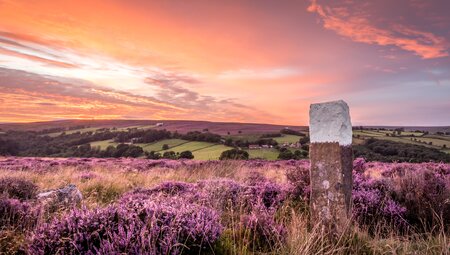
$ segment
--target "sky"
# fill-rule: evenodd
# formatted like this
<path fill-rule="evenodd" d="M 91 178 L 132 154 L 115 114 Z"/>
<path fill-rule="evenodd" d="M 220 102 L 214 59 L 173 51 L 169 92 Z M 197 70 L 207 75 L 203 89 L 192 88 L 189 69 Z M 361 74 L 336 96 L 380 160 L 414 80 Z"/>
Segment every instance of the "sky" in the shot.
<path fill-rule="evenodd" d="M 140 0 L 118 1 L 79 0 L 75 1 L 19 0 L 0 0 L 0 122 L 24 122 L 69 119 L 169 119 L 267 123 L 293 125 L 308 125 L 309 104 L 342 99 L 349 103 L 353 125 L 392 125 L 415 126 L 450 125 L 450 0 L 381 0 L 377 1 L 355 0 L 332 1 L 318 0 L 230 0 L 224 1 L 194 0 L 190 1 L 172 0 L 150 1 Z"/>

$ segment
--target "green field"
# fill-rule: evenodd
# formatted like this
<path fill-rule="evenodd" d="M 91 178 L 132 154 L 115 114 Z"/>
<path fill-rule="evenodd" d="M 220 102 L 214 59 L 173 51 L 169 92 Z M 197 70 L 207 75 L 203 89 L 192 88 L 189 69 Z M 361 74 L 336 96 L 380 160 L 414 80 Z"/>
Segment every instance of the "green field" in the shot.
<path fill-rule="evenodd" d="M 430 143 L 431 142 L 433 146 L 442 147 L 443 147 L 445 144 L 447 148 L 450 148 L 450 141 L 448 140 L 433 138 L 429 138 L 425 136 L 425 137 L 416 138 L 419 143 L 422 142 Z"/>
<path fill-rule="evenodd" d="M 169 146 L 169 150 L 171 150 L 171 148 L 178 146 L 185 143 L 187 143 L 190 141 L 179 139 L 166 139 L 152 143 L 142 144 L 134 144 L 141 147 L 146 151 L 150 152 L 151 151 L 162 151 L 162 147 L 165 143 L 166 144 Z"/>
<path fill-rule="evenodd" d="M 220 156 L 223 151 L 228 150 L 233 148 L 221 144 L 217 144 L 212 146 L 198 150 L 193 152 L 194 158 L 194 159 L 201 160 L 210 160 L 219 159 Z"/>
<path fill-rule="evenodd" d="M 249 157 L 252 158 L 261 158 L 271 160 L 276 160 L 279 154 L 278 150 L 271 148 L 269 149 L 259 149 L 245 150 L 249 153 Z"/>
<path fill-rule="evenodd" d="M 298 142 L 301 137 L 296 135 L 284 135 L 280 137 L 277 137 L 273 138 L 274 140 L 278 142 L 278 144 L 289 143 L 294 143 Z"/>
<path fill-rule="evenodd" d="M 191 141 L 180 139 L 165 139 L 154 143 L 136 144 L 135 145 L 142 147 L 145 152 L 155 151 L 162 154 L 166 151 L 172 151 L 179 153 L 186 151 L 191 151 L 196 159 L 201 160 L 207 160 L 218 159 L 222 152 L 232 148 L 222 144 L 218 144 L 206 142 Z M 414 135 L 414 137 L 402 136 L 386 136 L 386 133 L 392 134 L 392 131 L 360 130 L 356 130 L 352 132 L 356 137 L 353 138 L 353 144 L 363 144 L 367 139 L 372 138 L 425 146 L 427 147 L 439 149 L 444 152 L 450 153 L 450 136 L 428 135 L 417 132 L 401 132 L 405 135 Z M 263 158 L 271 160 L 276 160 L 280 152 L 273 148 L 265 148 L 261 149 L 246 150 L 249 154 L 250 158 Z M 294 135 L 284 135 L 281 137 L 272 138 L 280 144 L 287 143 L 295 143 L 302 137 Z M 260 139 L 260 134 L 244 134 L 242 135 L 224 136 L 237 140 L 239 139 L 253 141 Z M 103 150 L 111 145 L 115 146 L 118 144 L 109 139 L 104 141 L 98 141 L 90 143 L 92 147 L 99 147 Z M 150 128 L 153 126 L 136 126 L 126 128 Z M 84 129 L 80 130 L 72 130 L 72 132 L 85 131 L 83 132 L 92 131 L 92 129 Z M 169 150 L 161 150 L 164 144 L 169 146 Z M 293 148 L 290 150 L 294 151 L 298 149 Z M 428 142 L 432 142 L 431 146 Z M 444 144 L 447 148 L 443 148 Z M 417 141 L 411 140 L 416 139 Z"/>
<path fill-rule="evenodd" d="M 254 142 L 260 139 L 261 135 L 259 134 L 244 134 L 240 135 L 231 135 L 225 136 L 225 139 L 230 138 L 234 141 L 241 140 L 245 141 L 246 140 L 250 142 Z"/>
<path fill-rule="evenodd" d="M 377 139 L 398 142 L 406 143 L 410 144 L 419 145 L 431 148 L 441 149 L 442 151 L 446 151 L 446 149 L 443 149 L 444 144 L 448 148 L 450 148 L 450 137 L 441 135 L 436 135 L 434 134 L 430 135 L 426 135 L 421 132 L 412 132 L 408 131 L 402 132 L 400 136 L 388 136 L 385 134 L 393 134 L 393 131 L 388 131 L 382 130 L 378 131 L 372 130 L 354 130 L 353 134 L 360 137 L 353 138 L 354 144 L 358 144 L 362 143 L 364 138 L 367 139 L 372 137 Z M 433 143 L 430 145 L 429 143 Z"/>
<path fill-rule="evenodd" d="M 207 142 L 189 141 L 191 142 L 184 143 L 178 146 L 173 147 L 168 149 L 167 151 L 172 151 L 176 152 L 189 151 L 193 152 L 216 145 L 217 144 Z M 162 153 L 166 151 L 161 151 Z"/>
<path fill-rule="evenodd" d="M 91 147 L 100 147 L 101 150 L 105 150 L 108 146 L 113 145 L 111 146 L 116 146 L 119 144 L 115 142 L 114 143 L 113 139 L 109 139 L 109 140 L 98 141 L 92 142 L 90 143 Z"/>

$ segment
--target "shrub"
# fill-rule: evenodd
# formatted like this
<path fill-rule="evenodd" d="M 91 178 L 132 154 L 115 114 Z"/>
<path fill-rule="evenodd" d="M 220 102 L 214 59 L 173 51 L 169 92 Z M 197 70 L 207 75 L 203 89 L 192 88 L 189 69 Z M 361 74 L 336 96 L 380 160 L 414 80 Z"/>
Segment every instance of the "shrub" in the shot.
<path fill-rule="evenodd" d="M 158 199 L 146 199 L 142 197 L 137 200 L 129 200 L 125 203 L 115 204 L 102 209 L 75 209 L 63 217 L 48 224 L 44 224 L 38 228 L 29 248 L 30 254 L 87 254 L 180 254 L 186 250 L 196 253 L 209 247 L 217 240 L 222 230 L 217 213 L 212 209 L 192 203 L 188 203 L 178 197 Z"/>
<path fill-rule="evenodd" d="M 153 151 L 149 151 L 151 152 L 145 152 L 145 155 L 147 159 L 159 159 L 161 158 L 161 154 L 157 152 Z"/>
<path fill-rule="evenodd" d="M 181 152 L 178 158 L 183 159 L 193 159 L 194 157 L 194 156 L 191 151 L 185 151 Z"/>
<path fill-rule="evenodd" d="M 395 177 L 390 179 L 393 187 L 393 196 L 406 208 L 405 219 L 411 224 L 418 228 L 425 228 L 422 230 L 428 230 L 439 224 L 442 219 L 445 226 L 450 226 L 450 175 L 423 168 L 414 170 L 406 171 L 401 178 Z"/>
<path fill-rule="evenodd" d="M 168 151 L 164 152 L 162 157 L 166 159 L 176 159 L 177 157 L 176 153 L 173 151 Z"/>
<path fill-rule="evenodd" d="M 38 217 L 40 214 L 40 207 L 35 207 L 31 204 L 27 202 L 23 202 L 16 199 L 0 198 L 0 230 L 7 229 L 23 230 L 30 229 L 37 223 Z"/>
<path fill-rule="evenodd" d="M 278 158 L 279 159 L 283 160 L 287 160 L 294 159 L 295 157 L 295 156 L 290 150 L 286 149 L 287 150 L 283 150 L 279 153 Z"/>
<path fill-rule="evenodd" d="M 369 227 L 370 232 L 379 227 L 383 228 L 386 226 L 396 226 L 399 230 L 407 224 L 403 218 L 406 208 L 401 205 L 391 197 L 391 187 L 383 180 L 377 180 L 358 174 L 354 174 L 354 183 L 352 195 L 353 203 L 353 215 L 361 225 Z"/>
<path fill-rule="evenodd" d="M 227 150 L 222 152 L 220 158 L 220 160 L 225 160 L 229 159 L 236 160 L 245 160 L 249 158 L 249 155 L 247 151 L 240 150 L 236 149 L 230 149 L 232 150 Z"/>
<path fill-rule="evenodd" d="M 21 200 L 25 200 L 35 198 L 37 194 L 38 190 L 38 186 L 33 183 L 33 182 L 15 177 L 5 177 L 0 180 L 0 194 L 9 198 L 13 198 Z"/>

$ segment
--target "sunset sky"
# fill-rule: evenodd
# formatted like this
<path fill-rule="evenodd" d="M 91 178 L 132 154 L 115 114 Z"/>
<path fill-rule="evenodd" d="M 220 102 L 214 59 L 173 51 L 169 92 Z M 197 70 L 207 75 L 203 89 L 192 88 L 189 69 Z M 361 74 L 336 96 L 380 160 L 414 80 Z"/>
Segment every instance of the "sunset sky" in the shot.
<path fill-rule="evenodd" d="M 358 125 L 450 125 L 450 1 L 446 0 L 314 1 L 293 0 L 279 1 L 250 0 L 222 1 L 200 0 L 166 0 L 94 1 L 0 0 L 0 122 L 24 122 L 81 118 L 86 119 L 174 119 L 249 122 L 304 125 L 308 123 L 309 103 L 342 99 L 349 103 L 353 124 Z"/>

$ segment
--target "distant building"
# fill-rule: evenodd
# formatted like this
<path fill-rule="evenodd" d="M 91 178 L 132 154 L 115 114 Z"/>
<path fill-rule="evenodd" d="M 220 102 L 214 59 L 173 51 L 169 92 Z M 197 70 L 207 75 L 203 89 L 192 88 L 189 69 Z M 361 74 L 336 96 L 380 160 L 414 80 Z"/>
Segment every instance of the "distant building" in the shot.
<path fill-rule="evenodd" d="M 160 127 L 164 125 L 164 123 L 156 123 L 156 127 Z"/>
<path fill-rule="evenodd" d="M 286 142 L 282 144 L 281 147 L 288 148 L 300 148 L 301 146 L 302 145 L 298 142 L 292 143 Z"/>
<path fill-rule="evenodd" d="M 249 149 L 260 149 L 261 147 L 261 146 L 254 144 L 250 144 L 249 147 Z"/>

